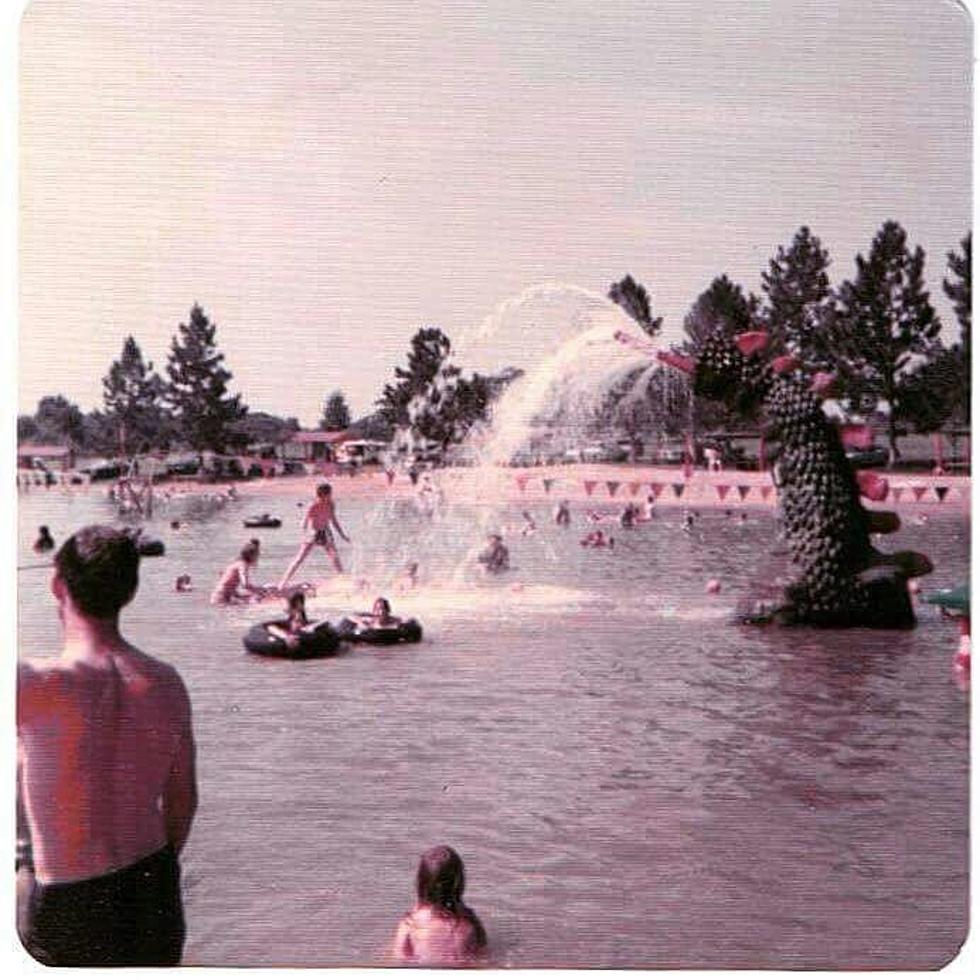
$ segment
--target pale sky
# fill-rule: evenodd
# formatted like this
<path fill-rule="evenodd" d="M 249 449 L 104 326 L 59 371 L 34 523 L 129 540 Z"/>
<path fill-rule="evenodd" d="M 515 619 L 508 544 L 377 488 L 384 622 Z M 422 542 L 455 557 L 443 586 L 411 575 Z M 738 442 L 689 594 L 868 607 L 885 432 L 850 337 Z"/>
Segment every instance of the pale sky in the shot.
<path fill-rule="evenodd" d="M 723 271 L 755 292 L 768 259 L 806 223 L 832 253 L 834 283 L 849 275 L 883 221 L 896 218 L 928 253 L 927 275 L 934 301 L 954 337 L 954 318 L 941 289 L 946 252 L 957 247 L 971 223 L 971 21 L 961 5 L 946 0 L 840 0 L 591 2 L 527 0 L 452 3 L 303 0 L 33 0 L 23 19 L 21 41 L 20 411 L 32 411 L 41 395 L 63 393 L 87 410 L 101 404 L 101 379 L 129 332 L 162 369 L 172 333 L 197 300 L 218 324 L 218 341 L 247 404 L 314 425 L 328 390 L 344 389 L 356 416 L 369 410 L 417 328 L 434 324 L 456 338 L 514 295 L 545 280 L 601 291 L 628 271 L 647 286 L 672 340 L 695 297 Z"/>

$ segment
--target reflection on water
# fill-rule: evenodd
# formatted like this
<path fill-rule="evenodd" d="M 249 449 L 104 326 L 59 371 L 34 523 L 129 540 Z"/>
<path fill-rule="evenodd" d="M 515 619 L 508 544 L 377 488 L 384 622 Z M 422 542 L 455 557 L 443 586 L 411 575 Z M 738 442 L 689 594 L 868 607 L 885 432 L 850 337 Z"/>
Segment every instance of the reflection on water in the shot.
<path fill-rule="evenodd" d="M 478 541 L 486 520 L 456 503 L 428 522 L 403 503 L 371 507 L 346 499 L 338 486 L 338 513 L 355 544 L 340 548 L 352 574 L 322 589 L 310 608 L 331 618 L 369 601 L 410 560 L 421 561 L 422 585 L 412 596 L 392 596 L 396 611 L 421 617 L 427 637 L 418 647 L 352 650 L 331 661 L 287 663 L 245 656 L 239 640 L 256 609 L 214 610 L 206 604 L 214 578 L 252 532 L 241 529 L 247 502 L 197 509 L 174 503 L 149 527 L 168 541 L 167 557 L 143 562 L 141 591 L 124 621 L 134 641 L 178 666 L 192 691 L 200 758 L 201 808 L 184 861 L 190 964 L 351 965 L 379 962 L 400 915 L 411 905 L 414 866 L 422 849 L 439 840 L 453 844 L 467 861 L 468 899 L 487 926 L 497 963 L 514 966 L 674 967 L 929 967 L 950 958 L 965 933 L 967 892 L 967 704 L 948 677 L 956 631 L 926 608 L 914 633 L 753 630 L 731 625 L 728 616 L 751 582 L 763 588 L 784 571 L 769 514 L 751 514 L 748 524 L 704 511 L 693 534 L 684 534 L 675 510 L 634 531 L 615 530 L 615 551 L 580 549 L 583 520 L 562 532 L 536 507 L 537 535 L 507 537 L 516 571 L 495 581 L 452 578 L 462 555 Z M 26 556 L 36 525 L 47 522 L 58 540 L 84 522 L 113 517 L 100 496 L 54 492 L 21 498 L 21 554 Z M 966 519 L 938 516 L 888 542 L 928 552 L 936 562 L 935 587 L 957 584 L 967 573 Z M 54 654 L 59 634 L 43 571 L 19 575 L 21 651 Z M 283 530 L 263 532 L 259 580 L 275 580 L 295 551 L 302 514 L 297 493 L 260 505 L 285 517 Z M 326 579 L 328 562 L 315 552 L 299 577 Z M 193 575 L 196 592 L 176 596 L 172 581 L 183 570 Z M 520 526 L 517 510 L 500 516 L 502 526 Z M 721 595 L 705 595 L 708 578 L 721 580 Z M 179 532 L 169 531 L 170 518 L 190 519 Z"/>

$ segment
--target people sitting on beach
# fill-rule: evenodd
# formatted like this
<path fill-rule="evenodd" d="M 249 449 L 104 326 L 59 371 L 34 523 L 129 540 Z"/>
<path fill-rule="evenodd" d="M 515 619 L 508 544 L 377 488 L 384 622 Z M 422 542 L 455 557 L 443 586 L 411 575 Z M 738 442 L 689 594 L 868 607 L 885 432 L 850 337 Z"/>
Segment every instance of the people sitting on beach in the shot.
<path fill-rule="evenodd" d="M 606 547 L 613 548 L 615 543 L 614 538 L 606 536 L 605 532 L 600 529 L 597 529 L 588 533 L 585 537 L 581 539 L 580 544 L 585 547 L 601 548 Z"/>
<path fill-rule="evenodd" d="M 238 558 L 226 567 L 211 597 L 211 605 L 222 605 L 249 601 L 262 595 L 264 591 L 259 587 L 251 584 L 249 580 L 249 571 L 257 565 L 260 551 L 260 545 L 258 539 L 252 539 L 241 550 Z"/>
<path fill-rule="evenodd" d="M 34 553 L 42 553 L 51 550 L 55 547 L 55 542 L 50 533 L 49 528 L 45 525 L 40 525 L 38 532 L 38 537 L 33 546 Z"/>
<path fill-rule="evenodd" d="M 394 582 L 397 591 L 402 592 L 410 591 L 416 587 L 418 583 L 419 562 L 412 560 Z"/>
<path fill-rule="evenodd" d="M 399 924 L 393 946 L 394 957 L 402 963 L 429 966 L 460 966 L 479 958 L 486 948 L 486 933 L 478 917 L 462 900 L 465 884 L 465 874 L 462 860 L 451 847 L 441 845 L 427 850 L 421 857 L 416 876 L 416 904 Z"/>
<path fill-rule="evenodd" d="M 523 536 L 529 536 L 535 533 L 537 529 L 533 516 L 526 510 L 522 511 L 522 516 L 524 520 L 524 524 L 520 531 Z"/>
<path fill-rule="evenodd" d="M 487 546 L 477 557 L 477 562 L 484 566 L 484 571 L 488 573 L 498 573 L 509 569 L 509 551 L 503 543 L 502 535 L 496 534 L 490 534 L 487 538 Z"/>
<path fill-rule="evenodd" d="M 177 593 L 186 593 L 192 591 L 192 580 L 190 574 L 181 574 L 176 578 L 174 588 Z"/>
<path fill-rule="evenodd" d="M 568 500 L 562 500 L 555 510 L 553 519 L 555 524 L 559 526 L 569 526 L 571 522 L 571 515 Z"/>

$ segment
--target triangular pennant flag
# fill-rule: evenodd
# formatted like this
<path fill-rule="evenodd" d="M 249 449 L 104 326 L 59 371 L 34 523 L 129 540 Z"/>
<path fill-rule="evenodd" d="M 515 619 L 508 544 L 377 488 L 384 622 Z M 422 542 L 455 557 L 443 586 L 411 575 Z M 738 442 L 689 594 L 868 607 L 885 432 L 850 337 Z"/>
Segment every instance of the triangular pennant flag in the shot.
<path fill-rule="evenodd" d="M 517 485 L 522 493 L 524 492 L 529 478 L 527 475 L 515 476 L 515 481 Z"/>
<path fill-rule="evenodd" d="M 937 497 L 940 502 L 943 502 L 949 490 L 949 486 L 935 486 L 934 489 Z"/>
<path fill-rule="evenodd" d="M 591 497 L 592 494 L 598 481 L 594 480 L 584 480 L 583 483 L 586 494 Z"/>
<path fill-rule="evenodd" d="M 658 499 L 665 487 L 664 483 L 651 482 L 649 485 L 653 496 L 655 500 Z"/>
<path fill-rule="evenodd" d="M 728 493 L 730 488 L 729 485 L 716 485 L 715 488 L 719 498 L 719 500 L 724 500 Z"/>
<path fill-rule="evenodd" d="M 740 500 L 744 501 L 750 491 L 751 487 L 748 485 L 738 485 L 737 490 Z"/>
<path fill-rule="evenodd" d="M 641 484 L 639 481 L 631 481 L 628 485 L 631 496 L 636 496 L 640 488 Z"/>
<path fill-rule="evenodd" d="M 675 497 L 680 498 L 683 493 L 685 488 L 685 484 L 681 483 L 673 483 L 672 486 Z"/>
<path fill-rule="evenodd" d="M 760 487 L 760 492 L 764 500 L 767 500 L 773 491 L 773 487 L 768 485 L 764 485 Z"/>
<path fill-rule="evenodd" d="M 916 501 L 919 502 L 923 496 L 927 489 L 927 487 L 919 485 L 920 486 L 913 486 L 911 489 Z"/>
<path fill-rule="evenodd" d="M 542 482 L 546 493 L 550 493 L 551 488 L 554 483 L 554 478 L 543 478 Z"/>
<path fill-rule="evenodd" d="M 610 497 L 615 497 L 617 491 L 620 485 L 620 481 L 610 480 L 606 482 L 607 489 Z"/>
<path fill-rule="evenodd" d="M 905 489 L 904 487 L 892 486 L 892 492 L 893 498 L 896 502 L 900 501 Z"/>

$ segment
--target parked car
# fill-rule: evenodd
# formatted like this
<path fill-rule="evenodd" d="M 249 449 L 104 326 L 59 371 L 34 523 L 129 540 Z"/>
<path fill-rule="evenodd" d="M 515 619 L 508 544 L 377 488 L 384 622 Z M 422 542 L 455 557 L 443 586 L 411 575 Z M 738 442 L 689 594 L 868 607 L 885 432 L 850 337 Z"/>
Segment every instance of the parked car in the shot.
<path fill-rule="evenodd" d="M 846 451 L 846 457 L 855 468 L 868 468 L 886 466 L 889 460 L 888 451 L 882 447 L 874 446 L 862 449 L 854 448 Z"/>
<path fill-rule="evenodd" d="M 97 460 L 80 470 L 80 472 L 89 476 L 90 481 L 96 481 L 113 479 L 117 479 L 123 474 L 125 467 L 123 463 L 107 460 Z"/>
<path fill-rule="evenodd" d="M 166 470 L 169 476 L 194 476 L 199 472 L 200 466 L 200 462 L 197 456 L 178 456 L 176 457 L 169 457 L 166 461 Z"/>

